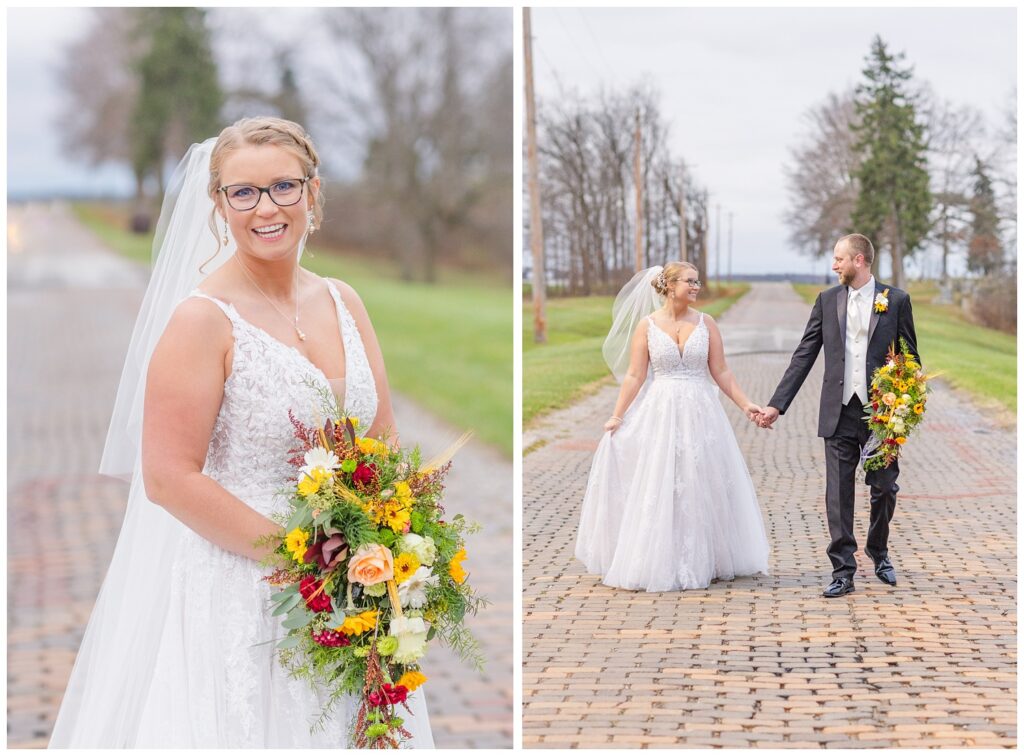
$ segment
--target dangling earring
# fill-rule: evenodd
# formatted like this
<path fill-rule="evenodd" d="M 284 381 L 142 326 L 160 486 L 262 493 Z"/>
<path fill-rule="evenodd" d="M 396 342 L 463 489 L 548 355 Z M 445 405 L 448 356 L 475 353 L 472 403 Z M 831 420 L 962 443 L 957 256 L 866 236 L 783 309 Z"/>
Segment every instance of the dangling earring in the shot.
<path fill-rule="evenodd" d="M 307 232 L 312 233 L 315 229 L 315 216 L 311 207 L 307 212 Z"/>
<path fill-rule="evenodd" d="M 225 216 L 224 221 L 224 233 L 222 239 L 223 245 L 226 247 L 228 244 L 228 223 Z"/>

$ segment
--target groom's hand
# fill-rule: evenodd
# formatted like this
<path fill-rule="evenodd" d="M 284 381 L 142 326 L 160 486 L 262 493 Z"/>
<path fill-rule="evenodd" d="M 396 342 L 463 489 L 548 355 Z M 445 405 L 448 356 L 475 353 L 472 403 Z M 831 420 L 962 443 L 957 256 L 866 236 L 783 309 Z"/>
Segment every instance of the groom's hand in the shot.
<path fill-rule="evenodd" d="M 762 411 L 759 422 L 759 427 L 766 429 L 772 429 L 772 425 L 776 421 L 780 414 L 778 409 L 770 406 L 768 406 Z"/>

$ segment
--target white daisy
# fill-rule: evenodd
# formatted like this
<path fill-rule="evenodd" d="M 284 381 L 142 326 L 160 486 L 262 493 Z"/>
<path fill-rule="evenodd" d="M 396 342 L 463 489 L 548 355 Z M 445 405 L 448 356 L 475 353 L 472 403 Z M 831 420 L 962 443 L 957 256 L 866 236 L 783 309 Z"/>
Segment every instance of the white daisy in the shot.
<path fill-rule="evenodd" d="M 331 451 L 325 448 L 317 446 L 306 452 L 303 459 L 304 464 L 300 471 L 301 474 L 313 477 L 313 471 L 319 469 L 329 475 L 339 468 L 341 463 L 337 456 Z"/>
<path fill-rule="evenodd" d="M 437 576 L 431 574 L 430 567 L 420 566 L 414 574 L 398 585 L 399 598 L 402 606 L 417 609 L 422 607 L 426 602 L 426 588 L 437 584 Z"/>

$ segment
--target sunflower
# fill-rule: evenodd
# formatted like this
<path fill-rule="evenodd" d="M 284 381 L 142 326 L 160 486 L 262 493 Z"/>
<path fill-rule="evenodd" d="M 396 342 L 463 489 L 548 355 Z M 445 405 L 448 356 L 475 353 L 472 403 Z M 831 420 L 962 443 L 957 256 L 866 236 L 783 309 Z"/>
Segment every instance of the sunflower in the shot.
<path fill-rule="evenodd" d="M 290 552 L 293 558 L 296 562 L 303 563 L 303 558 L 308 545 L 309 533 L 300 528 L 296 528 L 287 534 L 285 542 L 286 549 Z"/>
<path fill-rule="evenodd" d="M 419 559 L 413 554 L 405 551 L 397 556 L 394 563 L 394 572 L 396 582 L 401 583 L 408 579 L 415 574 L 420 565 Z"/>

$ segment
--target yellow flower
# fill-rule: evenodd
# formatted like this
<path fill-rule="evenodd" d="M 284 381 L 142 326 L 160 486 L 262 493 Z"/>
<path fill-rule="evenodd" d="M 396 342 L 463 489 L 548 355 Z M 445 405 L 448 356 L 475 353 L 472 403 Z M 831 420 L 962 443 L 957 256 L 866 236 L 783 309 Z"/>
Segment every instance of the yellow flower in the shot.
<path fill-rule="evenodd" d="M 377 624 L 377 610 L 368 610 L 354 616 L 348 616 L 340 627 L 336 628 L 336 630 L 350 636 L 362 634 L 375 628 Z"/>
<path fill-rule="evenodd" d="M 403 481 L 395 482 L 395 497 L 404 503 L 410 503 L 412 498 L 411 488 L 407 482 Z"/>
<path fill-rule="evenodd" d="M 303 558 L 308 545 L 309 533 L 300 528 L 296 528 L 287 534 L 285 543 L 286 547 L 291 553 L 293 558 L 296 562 L 303 563 Z"/>
<path fill-rule="evenodd" d="M 301 495 L 305 497 L 311 496 L 319 491 L 322 485 L 332 479 L 332 474 L 323 468 L 317 467 L 312 470 L 301 478 L 298 484 L 298 490 Z"/>
<path fill-rule="evenodd" d="M 395 685 L 404 686 L 409 692 L 413 692 L 429 679 L 420 672 L 416 670 L 409 670 L 402 675 Z"/>
<path fill-rule="evenodd" d="M 924 409 L 924 407 L 923 403 L 919 403 L 914 406 L 913 411 L 917 414 L 919 415 L 923 413 Z"/>
<path fill-rule="evenodd" d="M 395 557 L 395 582 L 400 583 L 405 581 L 412 577 L 415 572 L 420 568 L 420 560 L 416 558 L 416 555 L 405 552 Z"/>
<path fill-rule="evenodd" d="M 387 445 L 377 439 L 361 437 L 356 439 L 356 445 L 363 454 L 370 455 L 386 456 L 388 453 L 388 449 Z"/>
<path fill-rule="evenodd" d="M 466 579 L 468 574 L 462 567 L 461 562 L 467 558 L 467 554 L 465 549 L 460 549 L 453 557 L 449 564 L 449 573 L 453 580 L 458 584 L 462 584 Z"/>
<path fill-rule="evenodd" d="M 905 444 L 906 440 L 906 438 L 902 436 L 898 436 L 895 440 L 897 444 L 901 445 Z"/>
<path fill-rule="evenodd" d="M 397 533 L 404 533 L 411 520 L 411 509 L 395 499 L 390 499 L 384 506 L 383 519 L 389 527 Z"/>

